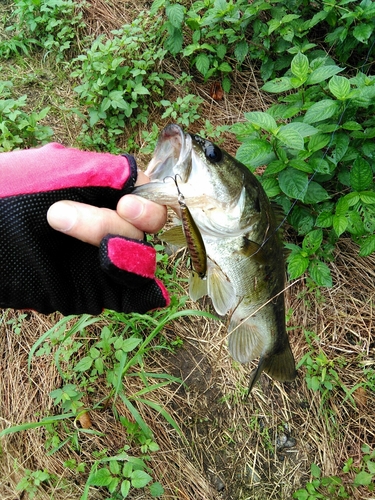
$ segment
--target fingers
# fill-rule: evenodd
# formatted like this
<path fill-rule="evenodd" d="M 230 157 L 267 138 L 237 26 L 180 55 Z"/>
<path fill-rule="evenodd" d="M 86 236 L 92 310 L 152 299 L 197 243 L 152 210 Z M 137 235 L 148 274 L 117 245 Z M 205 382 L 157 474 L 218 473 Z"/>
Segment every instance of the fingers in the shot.
<path fill-rule="evenodd" d="M 51 206 L 47 213 L 47 220 L 51 227 L 57 230 L 91 244 L 98 246 L 103 237 L 107 234 L 115 234 L 136 239 L 142 239 L 144 235 L 143 230 L 139 229 L 125 220 L 113 210 L 93 206 L 67 200 L 56 202 Z"/>
<path fill-rule="evenodd" d="M 120 216 L 122 218 L 133 225 L 140 230 L 149 233 L 156 233 L 163 227 L 166 221 L 167 214 L 167 210 L 165 206 L 161 206 L 135 195 L 127 195 L 121 198 L 117 206 L 117 212 Z"/>

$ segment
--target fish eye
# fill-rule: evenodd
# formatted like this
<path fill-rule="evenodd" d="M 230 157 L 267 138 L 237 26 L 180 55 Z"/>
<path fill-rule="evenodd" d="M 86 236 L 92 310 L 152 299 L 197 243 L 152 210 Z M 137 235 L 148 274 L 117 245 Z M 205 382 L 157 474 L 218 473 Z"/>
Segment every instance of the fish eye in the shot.
<path fill-rule="evenodd" d="M 215 163 L 220 162 L 223 157 L 223 155 L 221 149 L 217 146 L 210 142 L 206 141 L 204 147 L 204 153 L 207 159 L 212 162 Z"/>

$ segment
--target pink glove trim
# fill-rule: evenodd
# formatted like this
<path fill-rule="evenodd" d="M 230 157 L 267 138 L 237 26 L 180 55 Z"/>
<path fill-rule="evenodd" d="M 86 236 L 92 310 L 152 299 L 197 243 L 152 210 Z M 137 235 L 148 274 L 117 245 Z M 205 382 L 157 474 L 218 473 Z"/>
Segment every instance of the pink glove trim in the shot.
<path fill-rule="evenodd" d="M 163 282 L 158 279 L 155 279 L 155 281 L 158 285 L 166 302 L 164 307 L 165 307 L 169 306 L 170 302 L 170 297 L 168 292 Z"/>
<path fill-rule="evenodd" d="M 131 173 L 128 159 L 123 156 L 119 156 L 108 153 L 103 153 L 84 151 L 72 148 L 67 148 L 57 143 L 50 143 L 40 148 L 0 153 L 0 196 L 2 197 L 41 192 L 66 188 L 96 186 L 122 189 L 126 183 Z"/>
<path fill-rule="evenodd" d="M 139 275 L 146 278 L 154 278 L 156 267 L 156 252 L 154 248 L 143 243 L 118 237 L 112 237 L 108 242 L 108 256 L 113 265 L 122 270 Z"/>

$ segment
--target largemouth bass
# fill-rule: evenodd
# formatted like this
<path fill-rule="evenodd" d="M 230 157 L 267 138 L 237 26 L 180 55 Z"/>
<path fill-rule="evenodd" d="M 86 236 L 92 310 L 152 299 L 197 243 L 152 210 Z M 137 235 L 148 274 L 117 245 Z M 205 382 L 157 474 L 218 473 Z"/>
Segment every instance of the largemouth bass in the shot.
<path fill-rule="evenodd" d="M 282 244 L 277 229 L 277 221 L 269 201 L 259 181 L 244 165 L 212 143 L 196 135 L 184 133 L 178 125 L 169 125 L 161 133 L 153 157 L 146 171 L 152 182 L 135 188 L 134 193 L 157 203 L 170 206 L 181 219 L 181 196 L 195 224 L 193 230 L 199 231 L 204 243 L 206 263 L 204 276 L 193 269 L 189 286 L 190 297 L 195 300 L 207 294 L 212 300 L 213 306 L 219 315 L 229 314 L 228 347 L 233 358 L 240 363 L 246 363 L 260 357 L 258 366 L 251 374 L 249 387 L 250 391 L 263 371 L 278 381 L 292 381 L 296 376 L 295 364 L 286 331 L 284 294 L 285 282 L 285 269 Z M 173 243 L 181 242 L 182 231 L 174 228 L 165 234 L 164 239 Z"/>

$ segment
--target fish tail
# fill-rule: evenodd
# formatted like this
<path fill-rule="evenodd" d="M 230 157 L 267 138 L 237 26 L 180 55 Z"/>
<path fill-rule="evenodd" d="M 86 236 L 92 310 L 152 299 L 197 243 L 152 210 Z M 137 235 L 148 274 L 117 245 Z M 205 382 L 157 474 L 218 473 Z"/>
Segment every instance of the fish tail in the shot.
<path fill-rule="evenodd" d="M 281 382 L 292 382 L 296 377 L 297 373 L 295 367 L 295 361 L 288 341 L 281 351 L 275 352 L 262 357 L 259 362 L 258 367 L 252 372 L 250 376 L 248 393 L 250 393 L 255 384 L 259 379 L 262 372 L 263 371 L 273 378 Z"/>

